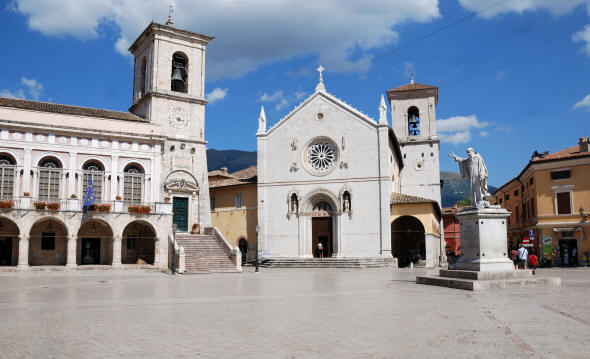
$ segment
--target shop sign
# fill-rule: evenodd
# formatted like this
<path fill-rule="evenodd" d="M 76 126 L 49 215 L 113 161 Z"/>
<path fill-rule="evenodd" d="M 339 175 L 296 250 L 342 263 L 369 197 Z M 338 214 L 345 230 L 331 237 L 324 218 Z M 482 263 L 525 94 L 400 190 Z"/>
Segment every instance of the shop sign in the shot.
<path fill-rule="evenodd" d="M 551 256 L 553 253 L 552 239 L 552 235 L 544 235 L 543 238 L 543 252 L 544 256 Z"/>

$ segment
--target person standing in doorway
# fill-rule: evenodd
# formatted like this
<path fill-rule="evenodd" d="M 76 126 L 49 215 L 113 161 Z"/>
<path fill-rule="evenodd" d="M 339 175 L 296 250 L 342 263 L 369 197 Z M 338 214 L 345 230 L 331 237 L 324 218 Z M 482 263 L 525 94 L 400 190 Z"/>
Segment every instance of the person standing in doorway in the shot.
<path fill-rule="evenodd" d="M 519 249 L 518 251 L 519 267 L 522 269 L 526 269 L 526 265 L 528 256 L 528 252 L 526 248 L 525 249 L 524 244 L 521 244 Z"/>
<path fill-rule="evenodd" d="M 573 247 L 571 254 L 572 256 L 572 260 L 571 262 L 574 267 L 577 267 L 578 265 L 577 251 L 577 247 Z"/>
<path fill-rule="evenodd" d="M 319 241 L 318 240 L 317 249 L 319 254 L 319 258 L 323 258 L 324 252 L 323 254 L 324 250 L 323 244 Z"/>

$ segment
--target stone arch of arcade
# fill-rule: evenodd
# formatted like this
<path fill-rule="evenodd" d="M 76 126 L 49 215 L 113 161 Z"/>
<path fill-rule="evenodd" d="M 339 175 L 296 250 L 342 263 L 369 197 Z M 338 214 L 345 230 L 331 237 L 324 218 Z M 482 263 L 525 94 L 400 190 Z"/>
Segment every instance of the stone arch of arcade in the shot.
<path fill-rule="evenodd" d="M 0 266 L 16 266 L 18 263 L 19 245 L 19 241 L 21 233 L 17 224 L 9 218 L 0 215 Z"/>
<path fill-rule="evenodd" d="M 59 266 L 66 265 L 67 259 L 68 229 L 65 223 L 58 218 L 51 216 L 39 218 L 32 226 L 29 233 L 28 247 L 28 264 L 32 266 L 47 265 Z"/>
<path fill-rule="evenodd" d="M 76 263 L 79 265 L 86 265 L 95 264 L 110 265 L 113 261 L 113 231 L 110 225 L 104 220 L 97 218 L 91 218 L 82 223 L 77 232 L 76 247 Z"/>
<path fill-rule="evenodd" d="M 157 254 L 156 252 L 158 237 L 153 225 L 147 221 L 141 220 L 135 220 L 126 225 L 122 233 L 121 248 L 121 264 L 155 264 L 157 261 Z"/>
<path fill-rule="evenodd" d="M 415 217 L 406 215 L 399 217 L 392 222 L 391 227 L 391 240 L 392 256 L 398 258 L 398 265 L 401 267 L 409 266 L 411 262 L 416 263 L 426 259 L 425 229 L 421 221 Z"/>

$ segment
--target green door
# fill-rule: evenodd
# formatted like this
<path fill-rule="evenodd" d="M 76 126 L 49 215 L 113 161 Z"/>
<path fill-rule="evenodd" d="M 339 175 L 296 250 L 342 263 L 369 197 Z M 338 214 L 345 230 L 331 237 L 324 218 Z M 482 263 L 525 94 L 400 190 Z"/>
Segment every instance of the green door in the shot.
<path fill-rule="evenodd" d="M 188 231 L 188 198 L 178 197 L 173 197 L 173 223 L 176 224 L 178 231 L 184 231 L 184 232 Z"/>

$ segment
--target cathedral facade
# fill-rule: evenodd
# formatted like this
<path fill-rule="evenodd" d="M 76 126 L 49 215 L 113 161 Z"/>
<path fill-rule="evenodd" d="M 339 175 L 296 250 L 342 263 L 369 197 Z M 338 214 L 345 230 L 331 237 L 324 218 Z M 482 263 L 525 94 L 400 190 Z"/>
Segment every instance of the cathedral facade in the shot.
<path fill-rule="evenodd" d="M 440 206 L 439 143 L 435 127 L 435 108 L 438 88 L 413 83 L 388 91 L 393 128 L 389 126 L 387 118 L 387 104 L 382 96 L 379 108 L 379 121 L 374 120 L 327 92 L 322 78 L 320 66 L 320 79 L 313 94 L 272 127 L 267 128 L 267 120 L 263 108 L 259 117 L 258 142 L 258 250 L 268 259 L 295 258 L 369 258 L 396 259 L 400 265 L 422 262 L 429 267 L 437 266 L 442 260 L 441 248 L 445 246 L 440 231 Z"/>
<path fill-rule="evenodd" d="M 148 264 L 162 268 L 169 267 L 169 237 L 174 231 L 183 232 L 211 226 L 204 127 L 205 105 L 204 83 L 206 46 L 212 37 L 175 28 L 170 24 L 151 23 L 129 49 L 135 58 L 133 101 L 129 112 L 122 112 L 0 97 L 0 234 L 1 264 L 24 268 L 35 265 L 65 265 L 69 267 L 91 264 L 119 266 L 125 264 Z M 94 204 L 83 208 L 90 184 L 93 188 Z"/>

